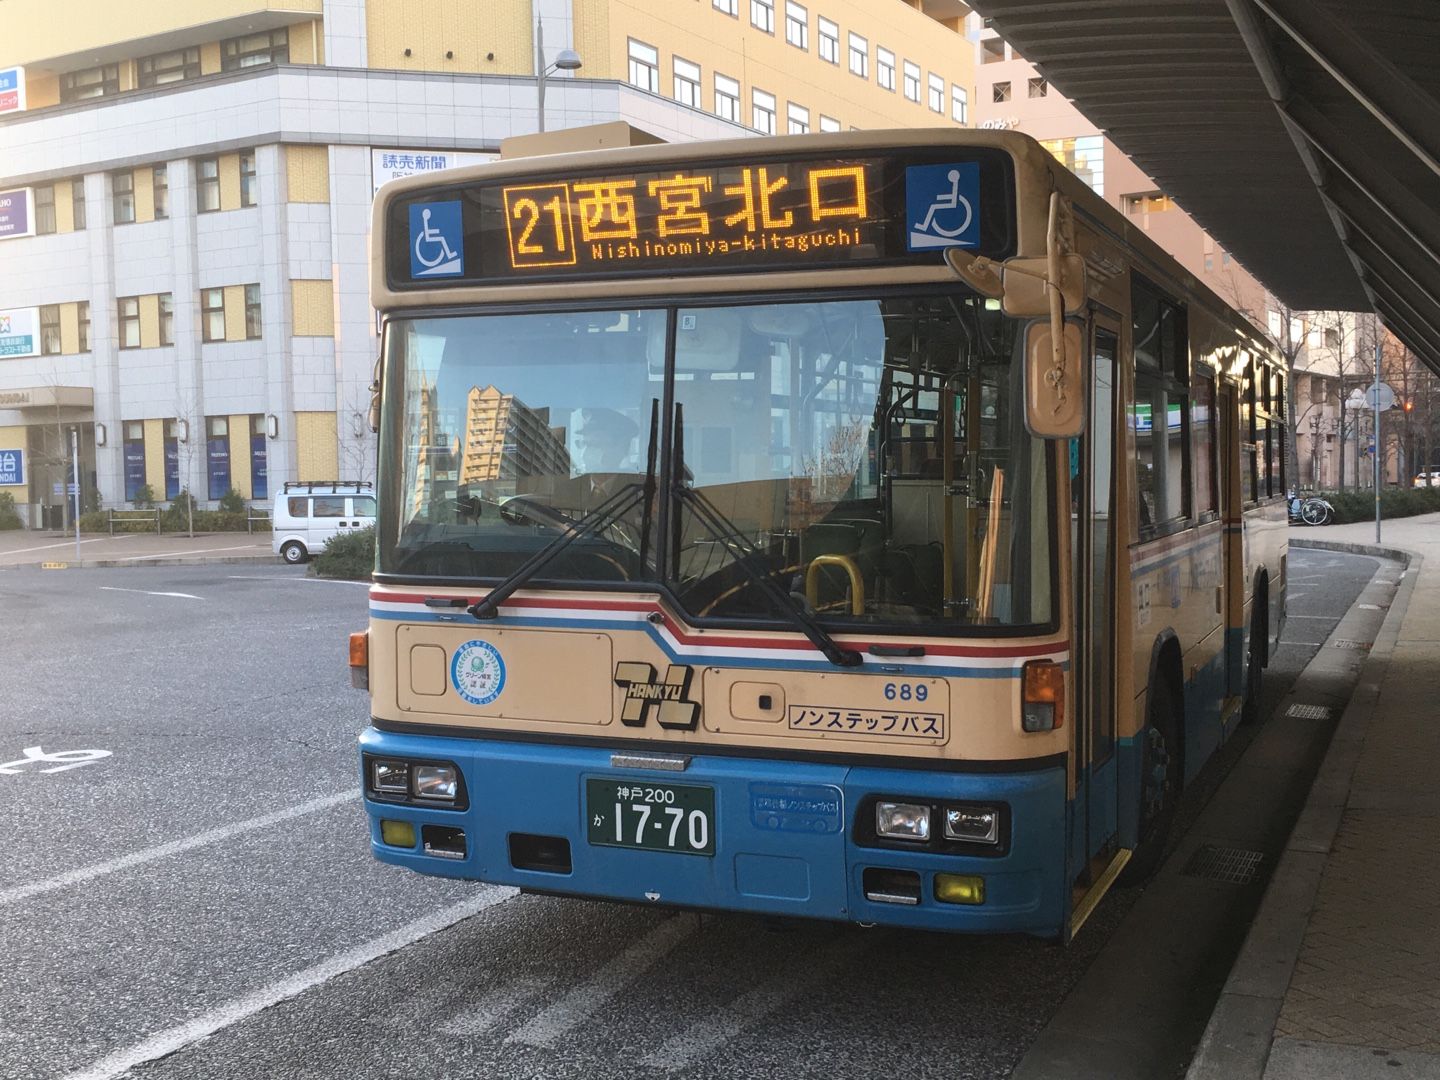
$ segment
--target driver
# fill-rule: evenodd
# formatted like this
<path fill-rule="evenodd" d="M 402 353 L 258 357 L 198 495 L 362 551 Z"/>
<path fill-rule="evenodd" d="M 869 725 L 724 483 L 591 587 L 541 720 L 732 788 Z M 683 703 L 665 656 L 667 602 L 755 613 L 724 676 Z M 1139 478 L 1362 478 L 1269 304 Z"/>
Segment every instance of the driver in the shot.
<path fill-rule="evenodd" d="M 541 496 L 555 509 L 577 516 L 598 506 L 628 483 L 635 482 L 635 472 L 622 468 L 632 457 L 632 448 L 639 433 L 636 423 L 618 411 L 607 408 L 577 409 L 575 426 L 570 439 L 572 467 L 577 475 L 545 478 L 534 493 Z"/>

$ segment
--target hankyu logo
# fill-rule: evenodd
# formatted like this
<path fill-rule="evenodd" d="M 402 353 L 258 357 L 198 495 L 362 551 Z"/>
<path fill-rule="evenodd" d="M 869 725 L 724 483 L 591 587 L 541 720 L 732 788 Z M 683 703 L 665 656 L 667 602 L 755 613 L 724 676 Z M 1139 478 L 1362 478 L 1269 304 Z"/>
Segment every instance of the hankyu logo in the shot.
<path fill-rule="evenodd" d="M 643 727 L 653 705 L 660 727 L 675 730 L 693 730 L 697 727 L 700 711 L 700 704 L 687 699 L 693 671 L 689 666 L 669 665 L 663 681 L 657 682 L 656 667 L 644 662 L 618 662 L 614 674 L 614 682 L 625 690 L 621 721 L 628 726 Z"/>

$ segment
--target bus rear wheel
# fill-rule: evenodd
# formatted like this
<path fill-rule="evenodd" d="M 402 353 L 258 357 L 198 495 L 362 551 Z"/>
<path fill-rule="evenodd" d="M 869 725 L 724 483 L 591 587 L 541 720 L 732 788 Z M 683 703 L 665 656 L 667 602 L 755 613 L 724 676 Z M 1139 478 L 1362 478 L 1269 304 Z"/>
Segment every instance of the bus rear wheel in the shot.
<path fill-rule="evenodd" d="M 1259 649 L 1264 647 L 1266 633 L 1263 622 L 1258 614 L 1252 627 L 1246 665 L 1245 686 L 1240 718 L 1242 725 L 1254 725 L 1260 718 L 1260 697 L 1261 699 L 1263 665 L 1260 659 Z"/>
<path fill-rule="evenodd" d="M 1180 717 L 1179 706 L 1172 683 L 1162 676 L 1157 676 L 1151 690 L 1146 726 L 1140 739 L 1140 799 L 1137 846 L 1125 871 L 1125 881 L 1131 885 L 1148 881 L 1159 868 L 1173 820 L 1181 784 L 1178 734 Z"/>

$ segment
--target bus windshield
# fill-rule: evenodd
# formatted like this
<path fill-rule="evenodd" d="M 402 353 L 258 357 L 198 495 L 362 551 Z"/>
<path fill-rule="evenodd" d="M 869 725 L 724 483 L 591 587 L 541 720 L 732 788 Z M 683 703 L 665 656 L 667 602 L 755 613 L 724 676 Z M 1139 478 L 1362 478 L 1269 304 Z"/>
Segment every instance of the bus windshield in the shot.
<path fill-rule="evenodd" d="M 380 573 L 397 577 L 470 581 L 502 578 L 608 500 L 621 510 L 579 535 L 530 583 L 570 588 L 663 587 L 691 618 L 786 622 L 766 577 L 829 625 L 957 630 L 980 626 L 1039 626 L 1052 622 L 1052 503 L 1046 444 L 1025 432 L 1016 359 L 1020 325 L 979 298 L 949 292 L 845 299 L 394 319 L 387 326 L 387 405 L 382 439 Z M 648 500 L 646 483 L 669 478 Z"/>

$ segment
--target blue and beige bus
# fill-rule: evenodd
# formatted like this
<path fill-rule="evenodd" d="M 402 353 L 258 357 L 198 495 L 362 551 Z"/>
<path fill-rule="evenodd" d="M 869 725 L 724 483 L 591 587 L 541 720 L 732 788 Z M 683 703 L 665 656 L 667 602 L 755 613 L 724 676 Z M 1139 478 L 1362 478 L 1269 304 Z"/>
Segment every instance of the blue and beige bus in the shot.
<path fill-rule="evenodd" d="M 1021 932 L 1068 940 L 1120 872 L 1154 871 L 1180 791 L 1249 711 L 1284 614 L 1283 370 L 1261 334 L 1024 135 L 959 130 L 833 134 L 624 148 L 513 159 L 389 184 L 375 201 L 372 300 L 384 320 L 378 393 L 378 549 L 367 631 L 351 638 L 352 673 L 370 691 L 372 720 L 359 742 L 373 854 L 419 872 L 616 901 L 968 932 Z"/>

